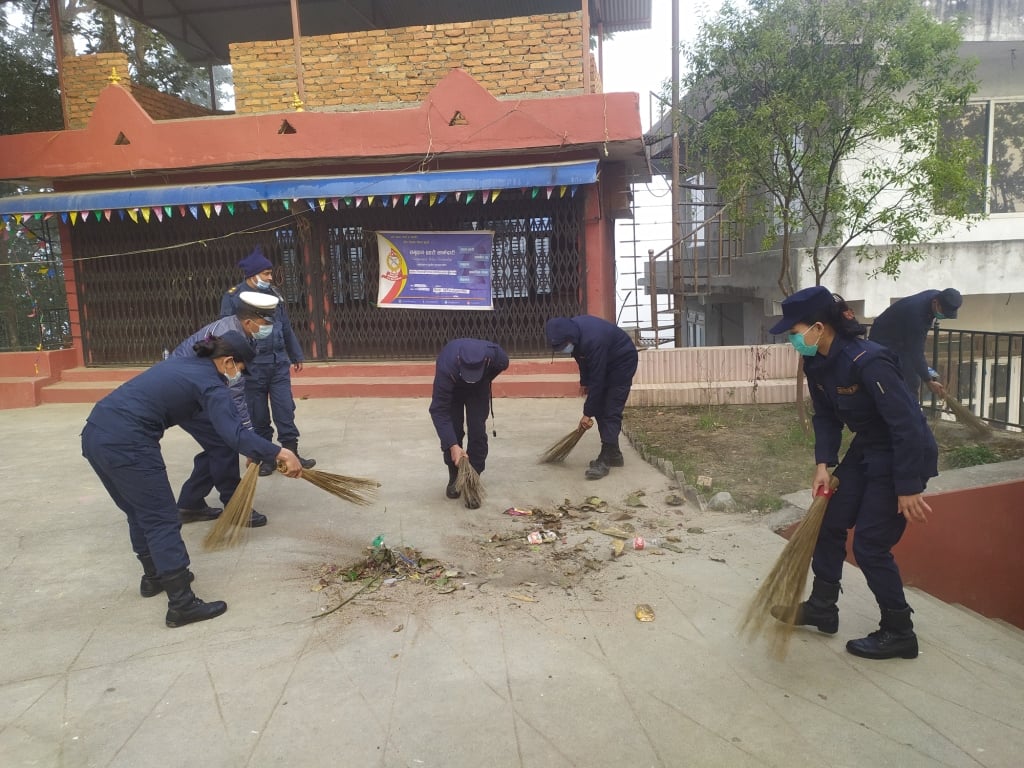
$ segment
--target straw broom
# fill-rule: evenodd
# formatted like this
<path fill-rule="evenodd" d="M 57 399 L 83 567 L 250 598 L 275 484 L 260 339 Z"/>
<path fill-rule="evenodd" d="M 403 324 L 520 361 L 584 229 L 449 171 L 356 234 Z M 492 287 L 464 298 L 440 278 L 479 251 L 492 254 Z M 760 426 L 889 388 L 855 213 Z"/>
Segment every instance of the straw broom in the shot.
<path fill-rule="evenodd" d="M 243 534 L 247 532 L 258 478 L 258 463 L 254 462 L 248 466 L 232 496 L 204 539 L 203 545 L 205 550 L 219 550 L 235 546 L 242 540 Z"/>
<path fill-rule="evenodd" d="M 957 421 L 968 427 L 972 433 L 979 437 L 988 437 L 992 435 L 992 431 L 989 425 L 956 399 L 947 393 L 944 398 L 948 408 L 955 416 Z"/>
<path fill-rule="evenodd" d="M 462 496 L 467 506 L 473 508 L 478 507 L 484 498 L 485 493 L 479 473 L 472 467 L 467 456 L 463 454 L 457 465 L 456 488 Z"/>
<path fill-rule="evenodd" d="M 802 602 L 809 568 L 829 499 L 839 485 L 839 479 L 833 475 L 830 479 L 828 493 L 818 495 L 814 500 L 804 519 L 797 528 L 749 605 L 740 626 L 740 632 L 750 639 L 762 633 L 767 623 L 772 622 L 775 630 L 771 639 L 772 654 L 779 660 L 784 659 L 793 630 L 798 606 Z M 781 606 L 788 609 L 780 620 L 776 621 L 771 615 L 772 606 Z"/>
<path fill-rule="evenodd" d="M 577 444 L 586 430 L 582 427 L 578 427 L 566 435 L 547 449 L 539 458 L 539 463 L 543 464 L 560 463 L 565 459 Z"/>
<path fill-rule="evenodd" d="M 317 487 L 328 492 L 337 497 L 357 505 L 366 506 L 373 503 L 376 489 L 380 487 L 380 482 L 373 479 L 341 475 L 316 469 L 302 469 L 301 477 Z M 278 471 L 285 472 L 284 464 L 278 464 Z"/>

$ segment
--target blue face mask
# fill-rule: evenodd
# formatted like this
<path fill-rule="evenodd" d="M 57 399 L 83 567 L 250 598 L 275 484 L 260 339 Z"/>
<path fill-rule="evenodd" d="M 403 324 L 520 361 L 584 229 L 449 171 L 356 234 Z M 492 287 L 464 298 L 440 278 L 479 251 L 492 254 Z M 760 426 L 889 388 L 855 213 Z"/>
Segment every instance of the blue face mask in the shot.
<path fill-rule="evenodd" d="M 267 281 L 264 281 L 258 278 L 256 280 L 256 287 L 260 289 L 264 290 L 270 287 L 271 283 Z"/>
<path fill-rule="evenodd" d="M 945 315 L 940 312 L 936 311 L 934 316 L 936 320 L 940 320 L 947 319 Z"/>
<path fill-rule="evenodd" d="M 560 352 L 569 355 L 571 355 L 574 349 L 574 343 L 569 342 L 565 347 L 560 350 Z"/>
<path fill-rule="evenodd" d="M 788 340 L 798 353 L 804 356 L 812 357 L 816 355 L 818 351 L 818 343 L 811 345 L 806 343 L 805 333 L 792 333 L 788 334 Z"/>
<path fill-rule="evenodd" d="M 224 374 L 227 380 L 228 385 L 231 386 L 239 383 L 241 379 L 243 374 L 236 366 L 236 372 L 232 375 Z"/>
<path fill-rule="evenodd" d="M 259 327 L 253 334 L 253 339 L 260 340 L 268 338 L 273 331 L 274 325 L 275 324 L 271 323 Z"/>

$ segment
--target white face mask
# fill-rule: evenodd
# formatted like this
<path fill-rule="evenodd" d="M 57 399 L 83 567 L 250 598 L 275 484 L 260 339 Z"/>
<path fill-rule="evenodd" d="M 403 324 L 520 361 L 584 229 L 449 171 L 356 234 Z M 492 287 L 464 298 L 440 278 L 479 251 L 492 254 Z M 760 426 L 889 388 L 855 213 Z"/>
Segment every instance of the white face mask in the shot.
<path fill-rule="evenodd" d="M 574 349 L 574 343 L 569 342 L 565 347 L 560 350 L 563 354 L 571 355 Z"/>

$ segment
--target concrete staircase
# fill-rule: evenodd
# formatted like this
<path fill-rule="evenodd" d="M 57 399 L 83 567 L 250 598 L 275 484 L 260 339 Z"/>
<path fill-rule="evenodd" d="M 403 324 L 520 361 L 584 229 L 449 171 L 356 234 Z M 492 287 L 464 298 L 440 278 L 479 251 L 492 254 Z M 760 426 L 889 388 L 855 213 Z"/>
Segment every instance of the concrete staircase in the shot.
<path fill-rule="evenodd" d="M 292 388 L 295 398 L 394 397 L 431 397 L 435 363 L 431 361 L 397 361 L 393 362 L 347 362 L 306 364 L 301 372 L 292 376 Z M 570 359 L 516 359 L 494 383 L 494 397 L 575 397 L 578 393 L 578 374 L 575 363 Z M 75 367 L 63 371 L 60 380 L 45 382 L 38 391 L 38 403 L 84 403 L 97 401 L 121 384 L 141 372 L 144 368 L 97 368 Z"/>

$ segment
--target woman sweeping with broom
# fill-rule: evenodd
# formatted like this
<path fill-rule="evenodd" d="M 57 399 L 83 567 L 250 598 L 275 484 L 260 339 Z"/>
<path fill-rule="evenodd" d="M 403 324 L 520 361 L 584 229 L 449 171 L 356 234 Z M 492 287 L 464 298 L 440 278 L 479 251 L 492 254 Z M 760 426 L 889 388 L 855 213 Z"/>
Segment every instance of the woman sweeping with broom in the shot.
<path fill-rule="evenodd" d="M 294 452 L 279 447 L 244 428 L 226 384 L 243 375 L 255 352 L 245 336 L 233 331 L 195 343 L 196 357 L 172 358 L 151 367 L 98 402 L 90 414 L 82 434 L 82 451 L 116 505 L 127 515 L 130 542 L 144 570 L 139 593 L 148 598 L 165 591 L 168 597 L 167 626 L 176 627 L 222 615 L 227 607 L 223 601 L 203 602 L 192 593 L 189 555 L 180 534 L 181 524 L 177 504 L 170 486 L 159 444 L 165 430 L 203 412 L 220 438 L 235 451 L 259 460 L 283 462 L 290 477 L 300 477 L 302 468 Z"/>
<path fill-rule="evenodd" d="M 908 521 L 924 523 L 930 508 L 922 496 L 928 479 L 937 475 L 937 444 L 891 353 L 879 345 L 863 339 L 864 330 L 843 300 L 820 285 L 796 292 L 782 303 L 783 317 L 769 332 L 773 334 L 788 332 L 789 341 L 801 355 L 814 408 L 815 458 L 817 465 L 812 486 L 812 496 L 829 487 L 829 467 L 836 465 L 844 425 L 856 434 L 846 454 L 835 470 L 840 485 L 827 506 L 812 560 L 813 582 L 810 599 L 796 607 L 796 624 L 812 626 L 831 635 L 838 631 L 838 601 L 848 530 L 855 527 L 853 553 L 881 610 L 880 628 L 866 637 L 847 642 L 849 653 L 869 659 L 916 658 L 918 645 L 900 574 L 891 551 L 904 532 Z M 793 607 L 777 606 L 771 613 L 781 620 Z"/>

